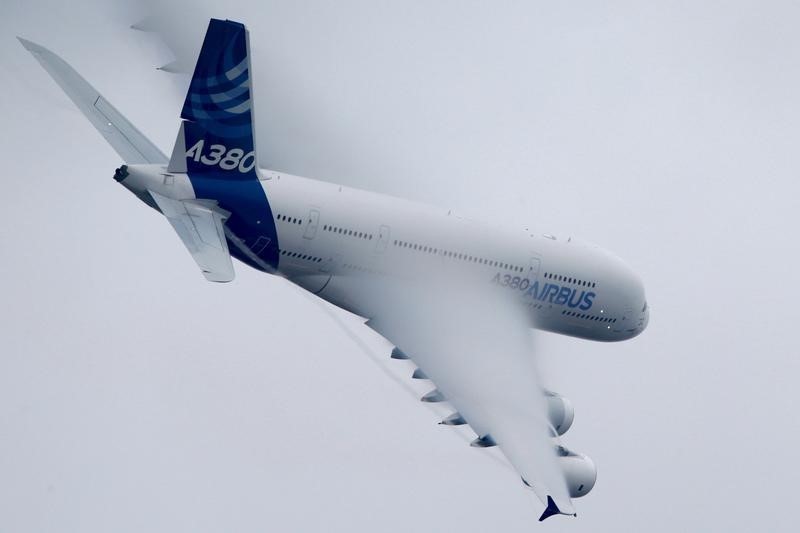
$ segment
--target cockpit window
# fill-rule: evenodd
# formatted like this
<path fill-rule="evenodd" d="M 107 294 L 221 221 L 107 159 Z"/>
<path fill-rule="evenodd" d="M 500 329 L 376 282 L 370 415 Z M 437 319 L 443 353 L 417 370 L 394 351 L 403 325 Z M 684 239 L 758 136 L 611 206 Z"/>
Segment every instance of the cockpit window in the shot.
<path fill-rule="evenodd" d="M 645 301 L 642 311 L 643 312 L 645 312 L 647 309 L 648 305 L 646 301 Z"/>

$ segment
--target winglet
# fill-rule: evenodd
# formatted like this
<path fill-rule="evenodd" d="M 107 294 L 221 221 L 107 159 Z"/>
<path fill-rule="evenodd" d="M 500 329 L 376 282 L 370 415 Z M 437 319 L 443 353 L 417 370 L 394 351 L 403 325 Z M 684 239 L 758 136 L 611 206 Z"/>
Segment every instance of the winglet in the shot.
<path fill-rule="evenodd" d="M 547 497 L 547 506 L 542 514 L 539 519 L 540 522 L 554 515 L 561 514 L 568 515 L 568 513 L 565 513 L 560 510 L 555 502 L 549 494 Z M 576 514 L 571 515 L 576 517 Z"/>

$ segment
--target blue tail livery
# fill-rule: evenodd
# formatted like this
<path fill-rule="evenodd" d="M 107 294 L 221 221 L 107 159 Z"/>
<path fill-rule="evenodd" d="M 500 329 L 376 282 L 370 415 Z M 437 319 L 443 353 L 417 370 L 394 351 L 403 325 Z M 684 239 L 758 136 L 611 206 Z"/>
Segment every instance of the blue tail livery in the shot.
<path fill-rule="evenodd" d="M 181 113 L 182 125 L 170 165 L 170 171 L 188 171 L 193 174 L 216 174 L 225 175 L 226 179 L 247 179 L 256 168 L 256 160 L 253 127 L 250 68 L 247 31 L 241 23 L 211 19 Z"/>
<path fill-rule="evenodd" d="M 249 56 L 249 37 L 245 26 L 236 22 L 211 19 L 181 113 L 182 122 L 168 168 L 170 172 L 187 173 L 197 199 L 216 201 L 222 209 L 230 213 L 225 228 L 231 254 L 253 267 L 269 271 L 277 268 L 279 255 L 277 234 L 271 209 L 265 192 L 259 181 L 254 130 L 251 68 Z"/>

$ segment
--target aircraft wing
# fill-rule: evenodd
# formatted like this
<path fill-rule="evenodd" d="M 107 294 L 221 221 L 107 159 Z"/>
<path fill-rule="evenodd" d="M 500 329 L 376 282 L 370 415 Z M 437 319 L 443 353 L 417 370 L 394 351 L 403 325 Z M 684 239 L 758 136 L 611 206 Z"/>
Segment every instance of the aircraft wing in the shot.
<path fill-rule="evenodd" d="M 465 293 L 462 287 L 444 291 L 432 286 L 404 288 L 382 294 L 382 303 L 366 324 L 399 348 L 392 357 L 411 360 L 420 368 L 414 376 L 430 379 L 437 388 L 423 397 L 423 401 L 447 401 L 455 411 L 441 422 L 446 425 L 468 424 L 476 433 L 475 447 L 497 446 L 529 487 L 547 507 L 540 520 L 555 514 L 575 514 L 564 477 L 557 461 L 555 446 L 546 413 L 546 405 L 534 362 L 530 326 L 519 318 L 522 314 L 513 304 L 489 294 Z"/>
<path fill-rule="evenodd" d="M 152 191 L 148 191 L 161 211 L 173 227 L 208 280 L 216 282 L 228 282 L 234 280 L 234 271 L 225 235 L 224 223 L 230 213 L 218 207 L 215 202 L 203 200 L 177 200 L 168 198 Z"/>
<path fill-rule="evenodd" d="M 44 47 L 22 38 L 18 37 L 23 46 L 31 53 L 54 80 L 127 164 L 165 164 L 169 161 L 166 156 L 120 113 L 91 85 L 67 63 L 57 55 Z"/>

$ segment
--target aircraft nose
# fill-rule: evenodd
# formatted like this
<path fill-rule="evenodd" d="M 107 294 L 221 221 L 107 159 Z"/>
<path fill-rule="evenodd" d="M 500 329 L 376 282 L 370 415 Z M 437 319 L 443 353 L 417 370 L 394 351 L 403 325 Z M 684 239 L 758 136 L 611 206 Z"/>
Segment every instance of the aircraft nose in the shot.
<path fill-rule="evenodd" d="M 597 254 L 597 262 L 609 282 L 602 288 L 598 290 L 599 297 L 608 299 L 615 312 L 620 314 L 618 324 L 606 329 L 613 329 L 613 339 L 618 340 L 624 340 L 632 338 L 642 333 L 649 323 L 649 309 L 643 280 L 631 266 L 620 258 L 599 247 L 594 247 Z"/>
<path fill-rule="evenodd" d="M 626 266 L 627 272 L 625 285 L 630 319 L 632 322 L 626 329 L 631 338 L 637 336 L 643 332 L 648 326 L 650 309 L 646 296 L 645 289 L 643 281 L 631 268 Z"/>

